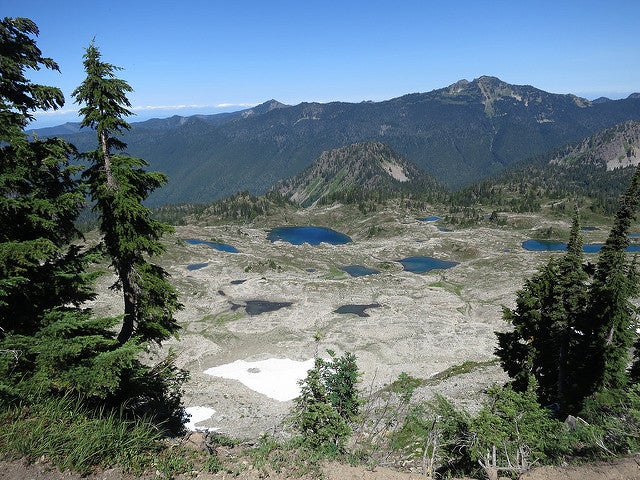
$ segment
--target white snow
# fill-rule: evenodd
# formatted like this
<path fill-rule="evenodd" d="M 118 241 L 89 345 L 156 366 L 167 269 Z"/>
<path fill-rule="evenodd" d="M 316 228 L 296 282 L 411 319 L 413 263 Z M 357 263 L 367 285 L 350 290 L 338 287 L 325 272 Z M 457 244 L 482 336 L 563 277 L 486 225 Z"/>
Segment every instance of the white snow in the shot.
<path fill-rule="evenodd" d="M 218 428 L 206 427 L 197 427 L 196 424 L 208 419 L 211 418 L 215 411 L 214 409 L 208 407 L 198 406 L 193 406 L 185 408 L 186 412 L 190 415 L 190 420 L 185 424 L 185 428 L 190 431 L 214 431 Z"/>
<path fill-rule="evenodd" d="M 297 382 L 306 377 L 308 371 L 314 367 L 314 360 L 299 361 L 273 358 L 265 360 L 249 362 L 244 360 L 238 360 L 231 363 L 207 369 L 204 373 L 213 376 L 236 380 L 253 390 L 279 401 L 289 401 L 300 395 L 300 387 Z"/>

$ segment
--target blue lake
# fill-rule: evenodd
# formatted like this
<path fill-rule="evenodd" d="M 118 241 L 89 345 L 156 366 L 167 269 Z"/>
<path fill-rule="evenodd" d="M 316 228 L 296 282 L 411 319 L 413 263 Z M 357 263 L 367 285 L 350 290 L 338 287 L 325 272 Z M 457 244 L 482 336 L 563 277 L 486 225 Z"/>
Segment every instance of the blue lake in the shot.
<path fill-rule="evenodd" d="M 191 264 L 187 266 L 187 270 L 192 271 L 200 269 L 205 267 L 209 264 L 207 263 L 194 263 L 196 264 Z"/>
<path fill-rule="evenodd" d="M 351 265 L 347 266 L 341 267 L 339 268 L 344 271 L 353 277 L 357 277 L 369 275 L 376 274 L 380 273 L 380 270 L 370 268 L 359 265 Z"/>
<path fill-rule="evenodd" d="M 336 245 L 349 243 L 351 239 L 349 236 L 328 228 L 311 226 L 288 226 L 286 227 L 279 227 L 272 229 L 269 233 L 267 238 L 272 242 L 279 241 L 284 241 L 296 245 L 301 245 L 305 243 L 312 245 L 317 245 L 321 243 L 326 243 Z"/>
<path fill-rule="evenodd" d="M 219 251 L 231 253 L 239 253 L 239 250 L 231 245 L 224 243 L 218 243 L 201 240 L 195 239 L 185 239 L 185 242 L 189 244 L 194 245 L 202 244 L 210 247 Z"/>
<path fill-rule="evenodd" d="M 441 217 L 437 216 L 431 216 L 427 217 L 418 219 L 425 222 L 433 222 L 437 221 L 441 219 Z"/>
<path fill-rule="evenodd" d="M 459 264 L 458 262 L 441 260 L 432 257 L 420 256 L 416 256 L 412 257 L 408 257 L 404 259 L 398 260 L 403 266 L 405 271 L 416 273 L 424 273 L 428 271 L 439 269 L 447 269 Z"/>
<path fill-rule="evenodd" d="M 531 251 L 567 251 L 567 244 L 562 242 L 549 240 L 528 240 L 522 243 L 522 247 L 526 250 Z M 603 246 L 603 244 L 599 243 L 597 244 L 583 244 L 583 253 L 598 253 Z M 630 246 L 625 250 L 631 253 L 640 252 L 640 245 L 635 244 Z"/>

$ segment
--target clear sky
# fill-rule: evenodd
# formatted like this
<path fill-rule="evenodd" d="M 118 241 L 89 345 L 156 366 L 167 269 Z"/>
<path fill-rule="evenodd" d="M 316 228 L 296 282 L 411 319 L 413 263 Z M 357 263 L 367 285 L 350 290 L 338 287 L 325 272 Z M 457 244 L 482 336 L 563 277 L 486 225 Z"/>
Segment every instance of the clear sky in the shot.
<path fill-rule="evenodd" d="M 37 82 L 61 87 L 68 101 L 62 113 L 39 115 L 32 127 L 53 125 L 76 119 L 72 112 L 77 109 L 69 94 L 83 79 L 82 54 L 94 37 L 105 61 L 125 68 L 118 74 L 136 90 L 129 96 L 137 116 L 128 120 L 238 110 L 273 98 L 284 103 L 379 100 L 441 88 L 464 78 L 470 80 L 488 74 L 513 84 L 528 84 L 552 93 L 571 93 L 591 99 L 604 96 L 616 99 L 640 91 L 640 0 L 553 0 L 549 1 L 419 0 L 183 0 L 179 1 L 157 0 L 0 0 L 0 15 L 29 17 L 41 28 L 37 42 L 44 54 L 59 62 L 61 74 L 35 73 L 29 76 Z"/>

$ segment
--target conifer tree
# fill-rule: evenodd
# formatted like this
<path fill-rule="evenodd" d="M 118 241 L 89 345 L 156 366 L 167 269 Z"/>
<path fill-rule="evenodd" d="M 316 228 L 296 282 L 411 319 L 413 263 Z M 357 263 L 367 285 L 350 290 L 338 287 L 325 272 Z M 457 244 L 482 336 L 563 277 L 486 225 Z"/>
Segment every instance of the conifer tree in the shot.
<path fill-rule="evenodd" d="M 42 313 L 56 306 L 84 301 L 90 293 L 82 287 L 84 282 L 77 267 L 80 262 L 77 249 L 68 247 L 68 243 L 77 235 L 73 223 L 83 202 L 83 194 L 77 181 L 73 179 L 74 170 L 69 164 L 69 158 L 74 148 L 60 140 L 29 140 L 23 130 L 32 119 L 32 111 L 36 109 L 57 109 L 64 104 L 63 94 L 56 88 L 35 84 L 26 77 L 26 70 L 37 70 L 43 67 L 58 71 L 58 66 L 52 59 L 43 57 L 33 37 L 39 34 L 36 24 L 27 18 L 4 18 L 0 23 L 0 225 L 0 337 L 16 334 L 32 335 L 39 329 Z"/>
<path fill-rule="evenodd" d="M 636 297 L 640 292 L 638 284 L 638 274 L 635 261 L 629 261 L 626 250 L 629 245 L 629 236 L 631 224 L 635 219 L 640 200 L 640 167 L 635 173 L 627 190 L 620 203 L 613 225 L 606 242 L 600 252 L 593 281 L 589 294 L 590 301 L 584 329 L 588 331 L 591 341 L 590 356 L 590 368 L 584 369 L 593 385 L 593 391 L 615 391 L 625 388 L 629 379 L 627 369 L 630 358 L 630 351 L 636 337 L 636 309 L 630 300 Z"/>
<path fill-rule="evenodd" d="M 636 308 L 631 302 L 640 292 L 636 261 L 629 259 L 625 249 L 629 246 L 629 232 L 640 202 L 640 169 L 638 167 L 625 194 L 621 200 L 608 238 L 599 255 L 593 278 L 590 285 L 582 267 L 581 241 L 575 220 L 567 254 L 559 261 L 553 259 L 518 292 L 516 310 L 505 310 L 505 319 L 514 325 L 514 331 L 498 333 L 498 348 L 496 352 L 508 374 L 514 379 L 514 387 L 525 390 L 530 373 L 537 379 L 539 400 L 544 403 L 557 399 L 562 413 L 578 412 L 583 405 L 592 413 L 616 407 L 631 379 L 635 381 L 640 377 L 640 363 L 638 359 L 629 373 L 630 353 L 636 337 Z M 640 346 L 636 342 L 636 356 Z M 556 388 L 550 388 L 555 381 Z"/>
<path fill-rule="evenodd" d="M 149 262 L 146 257 L 163 253 L 165 249 L 160 241 L 161 235 L 173 231 L 169 225 L 152 219 L 150 210 L 142 203 L 152 191 L 166 183 L 166 175 L 156 172 L 148 172 L 143 169 L 149 165 L 143 160 L 113 151 L 123 150 L 127 146 L 118 137 L 131 128 L 124 118 L 132 114 L 127 94 L 132 91 L 127 82 L 116 77 L 115 72 L 121 68 L 102 61 L 98 48 L 93 43 L 85 50 L 84 65 L 87 77 L 73 93 L 76 102 L 83 105 L 79 110 L 82 117 L 81 125 L 96 130 L 98 148 L 86 155 L 92 163 L 85 176 L 89 183 L 91 195 L 100 218 L 100 229 L 104 237 L 105 247 L 118 278 L 115 287 L 122 291 L 124 302 L 124 317 L 118 338 L 123 344 L 133 337 L 143 341 L 160 342 L 177 333 L 179 327 L 172 315 L 181 307 L 175 290 L 167 280 L 167 273 L 160 267 Z"/>
<path fill-rule="evenodd" d="M 523 289 L 517 293 L 515 310 L 504 309 L 504 318 L 515 327 L 511 332 L 497 332 L 498 346 L 496 352 L 504 369 L 514 380 L 514 388 L 520 391 L 527 391 L 531 377 L 536 379 L 538 398 L 543 405 L 555 405 L 559 412 L 575 411 L 585 391 L 576 383 L 579 379 L 577 374 L 584 356 L 583 333 L 576 328 L 583 317 L 586 305 L 587 285 L 588 278 L 583 267 L 582 243 L 577 211 L 573 222 L 567 254 L 560 258 L 553 258 L 532 277 L 526 281 Z"/>
<path fill-rule="evenodd" d="M 59 394 L 71 391 L 102 399 L 118 390 L 124 370 L 131 367 L 140 347 L 130 344 L 121 347 L 111 330 L 114 324 L 113 319 L 92 319 L 90 311 L 81 309 L 81 304 L 92 297 L 91 283 L 94 276 L 84 273 L 92 255 L 69 243 L 79 236 L 73 223 L 84 203 L 84 190 L 76 178 L 77 168 L 70 166 L 69 160 L 76 150 L 60 139 L 29 139 L 24 131 L 35 109 L 56 109 L 64 104 L 62 93 L 58 88 L 35 84 L 26 77 L 26 71 L 43 67 L 58 70 L 56 63 L 42 55 L 33 37 L 38 36 L 38 28 L 31 20 L 23 18 L 4 18 L 0 23 L 0 188 L 0 266 L 0 401 L 24 400 L 28 395 Z"/>

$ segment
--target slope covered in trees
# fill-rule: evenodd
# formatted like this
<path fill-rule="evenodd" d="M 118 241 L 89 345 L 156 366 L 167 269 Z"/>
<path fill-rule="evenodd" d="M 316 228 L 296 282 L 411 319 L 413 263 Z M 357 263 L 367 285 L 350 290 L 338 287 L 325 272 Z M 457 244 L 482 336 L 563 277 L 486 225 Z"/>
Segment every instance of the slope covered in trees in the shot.
<path fill-rule="evenodd" d="M 638 157 L 640 150 L 640 122 L 624 122 L 590 136 L 577 143 L 571 144 L 544 155 L 523 162 L 510 168 L 508 172 L 476 184 L 452 194 L 452 204 L 465 206 L 484 205 L 517 212 L 538 211 L 545 202 L 561 202 L 567 199 L 587 206 L 591 211 L 608 214 L 612 214 L 616 211 L 618 199 L 638 163 Z"/>
<path fill-rule="evenodd" d="M 511 85 L 493 77 L 481 77 L 472 81 L 462 81 L 444 88 L 424 93 L 416 93 L 381 102 L 343 103 L 304 103 L 289 107 L 272 101 L 234 115 L 164 119 L 135 124 L 123 137 L 131 156 L 153 159 L 152 167 L 168 173 L 170 181 L 149 198 L 151 203 L 210 202 L 246 190 L 254 195 L 263 193 L 278 181 L 300 173 L 325 151 L 360 142 L 377 141 L 385 143 L 405 158 L 450 188 L 460 188 L 500 172 L 505 167 L 581 139 L 598 131 L 628 120 L 640 120 L 640 99 L 632 98 L 595 104 L 572 95 L 551 94 L 529 86 Z M 59 134 L 82 150 L 92 149 L 93 136 L 85 132 Z"/>

